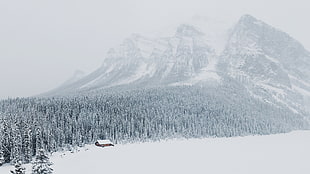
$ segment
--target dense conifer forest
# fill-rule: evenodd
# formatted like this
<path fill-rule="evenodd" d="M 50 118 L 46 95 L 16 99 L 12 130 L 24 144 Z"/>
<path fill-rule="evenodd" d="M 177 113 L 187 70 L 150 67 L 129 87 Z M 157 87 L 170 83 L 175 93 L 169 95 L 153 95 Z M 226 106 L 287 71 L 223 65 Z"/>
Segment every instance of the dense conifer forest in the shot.
<path fill-rule="evenodd" d="M 167 138 L 218 137 L 244 136 L 254 134 L 268 134 L 286 132 L 298 129 L 309 129 L 309 125 L 302 115 L 295 113 L 284 107 L 276 107 L 253 98 L 237 89 L 206 88 L 194 87 L 166 87 L 135 90 L 109 91 L 97 91 L 86 94 L 52 97 L 17 98 L 0 101 L 0 156 L 7 162 L 15 163 L 18 159 L 26 163 L 31 161 L 33 156 L 37 154 L 39 149 L 43 149 L 48 152 L 70 149 L 90 143 L 94 143 L 98 139 L 111 139 L 115 144 L 142 141 L 154 141 Z"/>

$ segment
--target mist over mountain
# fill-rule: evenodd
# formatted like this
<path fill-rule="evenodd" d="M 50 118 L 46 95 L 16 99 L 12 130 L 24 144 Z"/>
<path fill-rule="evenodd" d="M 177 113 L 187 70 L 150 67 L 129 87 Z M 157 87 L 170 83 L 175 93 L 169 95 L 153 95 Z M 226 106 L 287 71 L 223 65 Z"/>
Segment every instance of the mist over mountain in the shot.
<path fill-rule="evenodd" d="M 309 107 L 310 87 L 310 72 L 309 67 L 310 53 L 297 41 L 285 33 L 261 21 L 250 15 L 244 15 L 232 27 L 219 22 L 213 24 L 204 18 L 199 16 L 194 18 L 191 24 L 181 24 L 175 30 L 175 34 L 169 37 L 150 38 L 138 34 L 134 34 L 125 40 L 117 47 L 109 50 L 100 68 L 81 79 L 65 85 L 47 93 L 46 95 L 64 95 L 77 92 L 89 92 L 95 90 L 107 89 L 112 90 L 116 87 L 137 89 L 141 88 L 191 85 L 224 85 L 223 78 L 230 78 L 235 80 L 246 89 L 252 97 L 271 104 L 284 106 L 297 113 L 306 111 Z"/>

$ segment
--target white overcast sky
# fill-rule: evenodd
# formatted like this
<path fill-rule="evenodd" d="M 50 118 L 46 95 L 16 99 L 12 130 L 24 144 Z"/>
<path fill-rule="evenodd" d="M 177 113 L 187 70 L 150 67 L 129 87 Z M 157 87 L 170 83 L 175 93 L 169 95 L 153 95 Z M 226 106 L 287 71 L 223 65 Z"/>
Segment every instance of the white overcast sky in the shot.
<path fill-rule="evenodd" d="M 146 33 L 156 31 L 172 24 L 180 23 L 196 15 L 207 16 L 223 16 L 238 17 L 244 14 L 250 14 L 286 32 L 301 42 L 310 51 L 310 24 L 309 20 L 310 14 L 310 0 L 108 0 L 0 0 L 0 98 L 30 96 L 47 91 L 59 85 L 71 76 L 77 68 L 88 73 L 96 69 L 101 65 L 106 52 L 109 48 L 118 44 L 132 33 Z"/>

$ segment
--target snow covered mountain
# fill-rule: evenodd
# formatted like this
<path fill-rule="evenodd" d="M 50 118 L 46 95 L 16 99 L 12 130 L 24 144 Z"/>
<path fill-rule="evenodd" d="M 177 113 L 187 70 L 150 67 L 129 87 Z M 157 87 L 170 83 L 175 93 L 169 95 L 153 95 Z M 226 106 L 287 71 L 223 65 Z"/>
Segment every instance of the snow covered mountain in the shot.
<path fill-rule="evenodd" d="M 245 14 L 235 26 L 230 36 L 225 49 L 220 57 L 219 69 L 218 70 L 242 83 L 254 97 L 258 98 L 266 102 L 274 104 L 282 104 L 289 108 L 295 112 L 309 108 L 308 104 L 310 87 L 310 54 L 302 45 L 285 33 L 277 30 L 263 22 L 258 20 L 251 16 Z"/>
<path fill-rule="evenodd" d="M 89 91 L 118 87 L 133 88 L 140 88 L 161 86 L 162 87 L 184 85 L 222 85 L 229 82 L 222 80 L 228 78 L 238 83 L 245 88 L 251 96 L 275 106 L 285 107 L 296 113 L 305 112 L 310 108 L 310 53 L 297 41 L 284 32 L 280 31 L 265 23 L 249 15 L 243 15 L 236 24 L 230 27 L 222 27 L 222 30 L 213 30 L 210 24 L 200 27 L 194 24 L 182 24 L 175 30 L 175 34 L 170 37 L 147 38 L 141 35 L 135 34 L 126 39 L 120 46 L 110 49 L 107 54 L 101 67 L 92 73 L 79 80 L 67 83 L 59 88 L 47 93 L 47 95 L 61 95 L 74 92 Z M 199 18 L 200 23 L 204 20 Z"/>
<path fill-rule="evenodd" d="M 154 39 L 135 34 L 125 40 L 119 47 L 110 49 L 107 54 L 101 67 L 92 73 L 78 81 L 61 87 L 53 92 L 60 93 L 84 90 L 90 90 L 109 87 L 132 84 L 146 86 L 169 85 L 195 79 L 199 76 L 199 80 L 210 79 L 219 80 L 219 76 L 214 72 L 216 55 L 215 50 L 210 46 L 206 42 L 204 34 L 192 26 L 183 24 L 178 27 L 174 36 Z"/>

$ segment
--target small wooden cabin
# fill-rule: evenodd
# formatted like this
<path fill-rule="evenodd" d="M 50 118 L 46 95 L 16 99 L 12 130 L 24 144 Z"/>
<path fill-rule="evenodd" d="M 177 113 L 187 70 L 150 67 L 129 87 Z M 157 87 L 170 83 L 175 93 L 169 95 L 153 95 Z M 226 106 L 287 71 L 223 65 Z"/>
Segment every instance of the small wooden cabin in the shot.
<path fill-rule="evenodd" d="M 95 145 L 101 147 L 114 146 L 114 144 L 109 140 L 97 140 L 95 143 Z"/>

